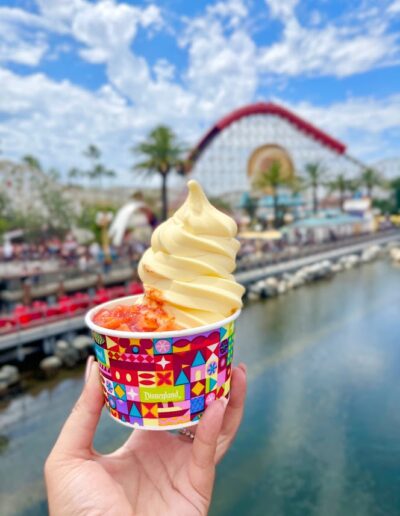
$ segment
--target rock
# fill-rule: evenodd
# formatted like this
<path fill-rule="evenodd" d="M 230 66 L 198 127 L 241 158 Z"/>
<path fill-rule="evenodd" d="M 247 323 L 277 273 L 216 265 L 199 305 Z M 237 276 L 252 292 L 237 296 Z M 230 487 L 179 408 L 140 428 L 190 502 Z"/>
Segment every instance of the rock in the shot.
<path fill-rule="evenodd" d="M 6 395 L 8 391 L 8 387 L 6 382 L 2 381 L 0 381 L 0 398 Z"/>
<path fill-rule="evenodd" d="M 340 272 L 343 271 L 343 266 L 338 262 L 332 265 L 332 272 L 335 274 Z"/>
<path fill-rule="evenodd" d="M 266 297 L 274 297 L 279 294 L 278 293 L 278 285 L 279 283 L 276 277 L 270 277 L 265 280 L 265 293 Z"/>
<path fill-rule="evenodd" d="M 344 269 L 348 270 L 360 264 L 360 259 L 357 255 L 353 254 L 340 258 L 340 263 L 343 265 Z"/>
<path fill-rule="evenodd" d="M 60 340 L 56 342 L 55 349 L 55 356 L 59 358 L 64 366 L 68 368 L 73 368 L 77 364 L 80 359 L 79 351 L 73 347 L 70 343 L 64 340 Z"/>
<path fill-rule="evenodd" d="M 296 288 L 302 285 L 307 281 L 308 277 L 308 270 L 305 268 L 298 270 L 294 275 L 292 280 L 294 288 Z"/>
<path fill-rule="evenodd" d="M 265 280 L 265 285 L 270 288 L 278 288 L 278 282 L 277 278 L 273 277 L 270 277 Z"/>
<path fill-rule="evenodd" d="M 319 263 L 315 263 L 307 267 L 306 274 L 306 281 L 314 281 L 320 278 L 321 274 L 321 267 Z"/>
<path fill-rule="evenodd" d="M 255 295 L 257 298 L 261 298 L 265 297 L 265 289 L 264 280 L 260 280 L 251 286 L 249 292 L 249 299 L 255 299 Z"/>
<path fill-rule="evenodd" d="M 361 255 L 361 260 L 363 263 L 367 263 L 372 261 L 378 258 L 381 252 L 381 250 L 380 246 L 374 245 L 373 245 L 363 251 Z"/>
<path fill-rule="evenodd" d="M 260 295 L 255 292 L 250 290 L 248 294 L 248 298 L 250 301 L 254 301 L 259 299 L 260 297 Z"/>
<path fill-rule="evenodd" d="M 320 265 L 321 271 L 320 271 L 322 279 L 323 278 L 331 278 L 334 274 L 333 267 L 333 263 L 329 260 L 323 260 Z"/>
<path fill-rule="evenodd" d="M 39 364 L 39 368 L 43 376 L 48 379 L 49 378 L 55 377 L 58 373 L 62 366 L 62 362 L 60 358 L 56 356 L 50 356 L 41 360 Z"/>
<path fill-rule="evenodd" d="M 82 360 L 86 359 L 93 345 L 93 339 L 87 335 L 80 335 L 76 337 L 75 337 L 72 342 L 72 347 L 74 348 L 78 351 L 80 359 Z"/>
<path fill-rule="evenodd" d="M 290 288 L 292 288 L 296 289 L 305 284 L 305 280 L 303 275 L 302 274 L 298 274 L 296 273 L 288 284 L 290 285 Z"/>
<path fill-rule="evenodd" d="M 394 263 L 400 263 L 400 248 L 393 247 L 390 251 L 390 257 Z"/>
<path fill-rule="evenodd" d="M 8 365 L 4 365 L 0 370 L 0 383 L 3 383 L 8 387 L 18 384 L 20 380 L 20 376 L 18 368 L 16 366 Z"/>
<path fill-rule="evenodd" d="M 283 294 L 287 292 L 287 282 L 283 280 L 281 280 L 278 285 L 278 289 L 277 290 L 279 294 Z"/>

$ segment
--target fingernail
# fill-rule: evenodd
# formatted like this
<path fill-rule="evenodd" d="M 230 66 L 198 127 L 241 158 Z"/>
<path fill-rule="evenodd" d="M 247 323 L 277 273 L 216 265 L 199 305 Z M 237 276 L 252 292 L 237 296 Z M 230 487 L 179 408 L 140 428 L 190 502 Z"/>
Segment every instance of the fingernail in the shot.
<path fill-rule="evenodd" d="M 247 368 L 245 364 L 243 363 L 241 363 L 237 366 L 241 369 L 242 369 L 245 374 L 247 374 Z"/>
<path fill-rule="evenodd" d="M 94 357 L 93 356 L 89 356 L 87 359 L 86 364 L 84 380 L 86 384 L 89 378 L 91 369 L 94 361 Z"/>
<path fill-rule="evenodd" d="M 219 400 L 223 406 L 224 408 L 225 409 L 228 404 L 229 400 L 225 397 L 221 397 L 223 398 L 219 398 Z"/>

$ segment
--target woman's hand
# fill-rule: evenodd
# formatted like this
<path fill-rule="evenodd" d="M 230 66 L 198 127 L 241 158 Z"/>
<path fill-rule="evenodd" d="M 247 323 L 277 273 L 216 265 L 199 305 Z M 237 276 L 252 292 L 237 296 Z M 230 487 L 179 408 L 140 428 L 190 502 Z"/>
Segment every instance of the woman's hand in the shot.
<path fill-rule="evenodd" d="M 55 516 L 66 515 L 110 515 L 123 516 L 140 514 L 186 516 L 206 514 L 210 504 L 215 475 L 215 465 L 223 456 L 233 441 L 242 417 L 246 387 L 246 367 L 242 365 L 233 369 L 230 400 L 217 400 L 208 407 L 198 426 L 193 442 L 187 436 L 172 434 L 165 431 L 134 430 L 123 446 L 109 455 L 102 455 L 93 450 L 92 443 L 103 405 L 103 395 L 101 390 L 97 363 L 91 359 L 88 380 L 78 401 L 65 424 L 45 466 L 45 473 L 50 513 Z"/>

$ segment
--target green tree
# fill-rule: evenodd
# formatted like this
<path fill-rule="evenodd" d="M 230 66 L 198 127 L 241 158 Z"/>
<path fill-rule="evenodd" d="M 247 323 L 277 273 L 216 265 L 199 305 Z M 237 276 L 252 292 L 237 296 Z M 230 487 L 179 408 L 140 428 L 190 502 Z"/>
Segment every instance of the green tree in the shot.
<path fill-rule="evenodd" d="M 306 176 L 306 183 L 309 188 L 311 188 L 312 194 L 312 200 L 313 214 L 317 214 L 319 205 L 318 192 L 319 187 L 323 184 L 323 180 L 325 175 L 325 171 L 322 167 L 320 163 L 308 163 L 305 168 Z"/>
<path fill-rule="evenodd" d="M 250 225 L 251 225 L 256 215 L 258 206 L 258 200 L 249 192 L 244 198 L 244 202 L 242 206 L 245 211 L 249 217 L 250 221 Z"/>
<path fill-rule="evenodd" d="M 335 178 L 328 182 L 328 187 L 331 192 L 338 192 L 339 194 L 340 209 L 343 211 L 344 204 L 346 192 L 352 191 L 353 187 L 351 180 L 347 179 L 343 173 L 339 173 Z"/>
<path fill-rule="evenodd" d="M 31 199 L 35 199 L 25 213 L 14 214 L 13 219 L 13 226 L 24 229 L 25 233 L 27 239 L 34 241 L 43 237 L 44 230 L 51 234 L 56 234 L 62 237 L 69 230 L 74 223 L 76 218 L 72 201 L 65 195 L 62 188 L 58 182 L 61 176 L 58 170 L 52 167 L 48 170 L 44 170 L 39 160 L 35 157 L 31 155 L 27 155 L 22 158 L 23 165 L 31 170 L 40 172 L 40 174 L 31 174 L 29 180 L 30 187 L 35 194 Z"/>
<path fill-rule="evenodd" d="M 394 212 L 400 213 L 400 176 L 390 181 L 390 187 L 393 193 L 394 208 Z"/>
<path fill-rule="evenodd" d="M 306 188 L 306 184 L 305 180 L 302 176 L 296 175 L 289 181 L 288 185 L 290 189 L 292 194 L 292 198 L 294 199 Z"/>
<path fill-rule="evenodd" d="M 43 170 L 40 162 L 39 159 L 32 155 L 24 155 L 22 159 L 23 164 L 27 165 L 29 168 L 41 171 Z"/>
<path fill-rule="evenodd" d="M 99 160 L 101 156 L 101 152 L 99 148 L 95 145 L 93 144 L 89 144 L 87 148 L 83 153 L 86 157 L 95 162 Z"/>
<path fill-rule="evenodd" d="M 268 169 L 262 171 L 256 175 L 256 178 L 251 185 L 257 190 L 262 191 L 270 191 L 273 199 L 274 226 L 279 227 L 279 189 L 283 186 L 290 186 L 290 182 L 282 173 L 282 168 L 280 162 L 274 161 Z"/>
<path fill-rule="evenodd" d="M 379 186 L 384 187 L 385 183 L 382 177 L 375 169 L 371 168 L 366 168 L 361 174 L 359 183 L 366 188 L 367 196 L 370 198 L 372 198 L 374 188 Z"/>
<path fill-rule="evenodd" d="M 40 190 L 40 198 L 45 210 L 43 217 L 45 221 L 45 225 L 51 234 L 56 234 L 62 236 L 70 230 L 76 220 L 76 216 L 74 213 L 74 208 L 70 199 L 68 199 L 59 187 L 54 185 L 50 185 L 46 182 L 42 182 L 39 188 Z"/>
<path fill-rule="evenodd" d="M 10 227 L 12 217 L 12 213 L 10 199 L 5 193 L 0 191 L 0 236 L 3 232 L 7 231 Z"/>
<path fill-rule="evenodd" d="M 0 191 L 0 216 L 2 217 L 6 217 L 9 213 L 11 207 L 9 198 L 5 193 Z"/>
<path fill-rule="evenodd" d="M 167 182 L 169 176 L 172 171 L 180 171 L 182 168 L 182 155 L 184 150 L 173 131 L 167 126 L 160 125 L 152 130 L 149 134 L 146 140 L 142 141 L 131 150 L 146 158 L 134 165 L 134 169 L 150 174 L 158 174 L 161 178 L 161 201 L 162 205 L 161 216 L 162 220 L 166 220 L 168 213 L 168 205 Z"/>
<path fill-rule="evenodd" d="M 116 177 L 116 172 L 106 167 L 100 162 L 101 158 L 101 151 L 96 145 L 90 144 L 84 152 L 84 156 L 90 161 L 91 165 L 90 169 L 81 174 L 84 175 L 92 182 L 99 181 L 101 189 L 103 185 L 103 179 Z M 71 178 L 79 176 L 79 169 L 74 168 L 69 171 L 69 177 Z"/>
<path fill-rule="evenodd" d="M 72 182 L 83 175 L 82 171 L 77 167 L 73 167 L 68 170 L 68 177 L 71 181 Z"/>

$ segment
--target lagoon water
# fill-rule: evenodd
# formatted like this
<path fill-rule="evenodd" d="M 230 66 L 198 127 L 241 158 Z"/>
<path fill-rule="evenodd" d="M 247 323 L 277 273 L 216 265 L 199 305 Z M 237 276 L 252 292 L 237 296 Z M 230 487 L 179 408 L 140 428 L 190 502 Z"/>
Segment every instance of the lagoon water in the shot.
<path fill-rule="evenodd" d="M 382 261 L 346 272 L 333 279 L 311 285 L 272 300 L 247 304 L 238 324 L 235 359 L 246 361 L 249 372 L 249 389 L 244 420 L 234 445 L 219 467 L 211 515 L 322 516 L 400 516 L 400 271 Z M 47 515 L 42 476 L 42 464 L 64 420 L 81 389 L 83 370 L 69 373 L 55 382 L 38 385 L 0 409 L 0 515 Z M 125 439 L 130 431 L 112 422 L 104 413 L 96 437 L 96 446 L 103 451 L 111 451 Z"/>

